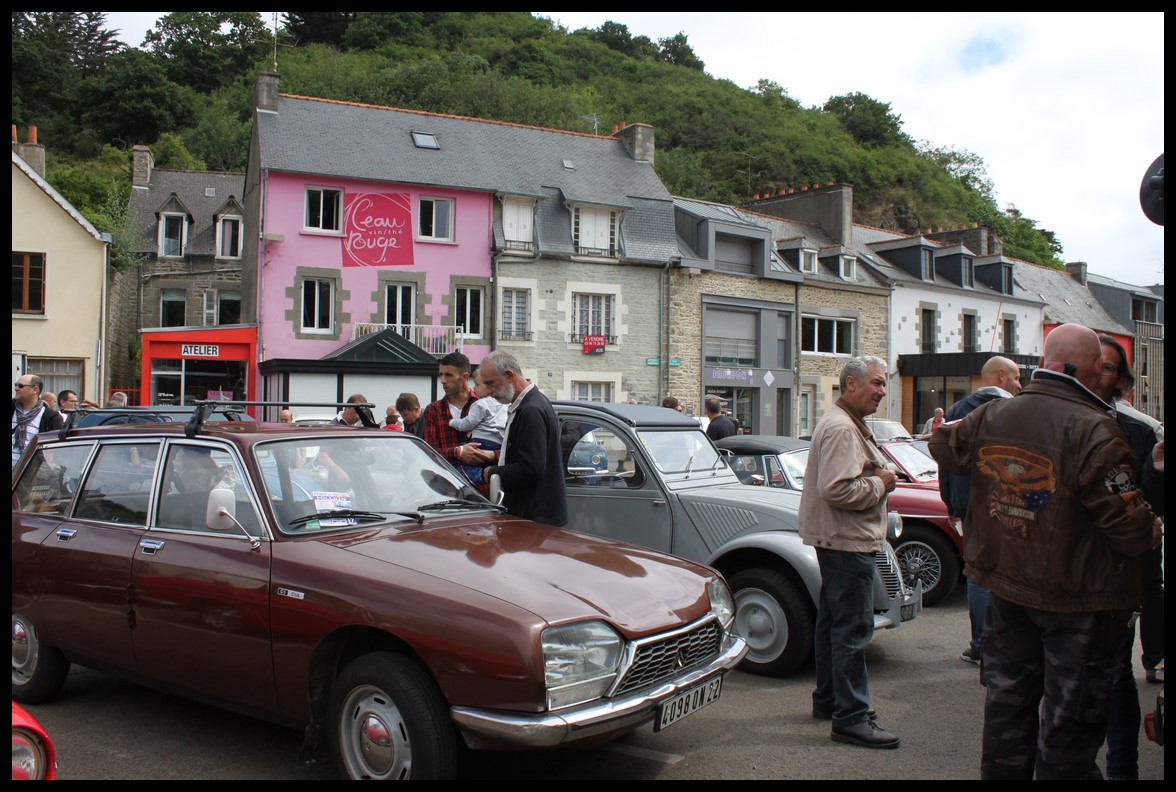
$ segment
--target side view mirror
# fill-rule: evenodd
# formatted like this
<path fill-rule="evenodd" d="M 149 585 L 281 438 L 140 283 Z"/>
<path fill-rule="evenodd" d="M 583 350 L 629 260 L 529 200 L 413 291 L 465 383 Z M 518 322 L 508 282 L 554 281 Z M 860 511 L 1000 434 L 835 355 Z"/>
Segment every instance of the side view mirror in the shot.
<path fill-rule="evenodd" d="M 210 490 L 206 511 L 206 525 L 210 531 L 225 532 L 233 529 L 236 525 L 235 512 L 235 496 L 232 490 L 220 488 Z"/>
<path fill-rule="evenodd" d="M 501 486 L 501 480 L 499 474 L 492 474 L 490 477 L 489 492 L 489 498 L 490 502 L 496 505 L 502 505 L 503 497 Z"/>

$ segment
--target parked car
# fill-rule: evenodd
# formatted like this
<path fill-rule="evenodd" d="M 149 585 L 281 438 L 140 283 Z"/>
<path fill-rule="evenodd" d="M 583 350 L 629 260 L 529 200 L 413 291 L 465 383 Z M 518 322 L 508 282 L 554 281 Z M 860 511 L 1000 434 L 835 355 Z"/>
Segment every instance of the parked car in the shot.
<path fill-rule="evenodd" d="M 864 421 L 873 434 L 875 441 L 880 443 L 889 440 L 914 440 L 912 434 L 899 421 L 868 418 Z"/>
<path fill-rule="evenodd" d="M 897 469 L 901 481 L 938 492 L 938 464 L 930 455 L 925 441 L 913 441 L 893 440 L 879 443 L 879 447 Z"/>
<path fill-rule="evenodd" d="M 914 455 L 920 453 L 899 442 L 881 444 L 884 450 L 889 450 L 890 458 L 911 464 L 914 474 L 900 473 L 898 486 L 889 496 L 888 508 L 898 512 L 903 521 L 902 536 L 892 540 L 906 585 L 912 587 L 921 582 L 923 604 L 930 606 L 937 604 L 953 592 L 960 579 L 962 568 L 962 534 L 950 519 L 939 495 L 937 478 L 927 484 L 921 462 Z M 738 435 L 715 442 L 717 447 L 731 453 L 730 465 L 743 483 L 798 491 L 802 489 L 810 441 L 781 436 L 757 435 Z"/>
<path fill-rule="evenodd" d="M 605 457 L 601 468 L 583 469 L 570 458 L 574 442 L 565 443 L 569 528 L 579 532 L 637 543 L 719 568 L 733 588 L 737 605 L 735 629 L 751 646 L 741 668 L 754 673 L 780 676 L 789 674 L 810 658 L 820 577 L 814 548 L 805 545 L 798 534 L 798 495 L 792 492 L 744 487 L 693 417 L 656 406 L 571 401 L 554 402 L 564 439 L 590 437 Z M 889 546 L 877 555 L 875 627 L 892 628 L 913 617 L 921 606 L 921 591 L 904 585 L 897 557 Z M 901 518 L 893 515 L 891 531 L 901 532 Z"/>
<path fill-rule="evenodd" d="M 429 446 L 410 433 L 281 424 L 160 422 L 38 434 L 12 475 L 12 697 L 29 704 L 59 696 L 72 663 L 112 670 L 141 683 L 306 728 L 304 752 L 330 753 L 341 773 L 351 778 L 454 777 L 460 743 L 471 748 L 542 747 L 607 741 L 646 724 L 662 729 L 719 699 L 725 674 L 742 660 L 747 644 L 732 632 L 735 604 L 727 585 L 716 570 L 657 551 L 511 518 L 483 498 Z"/>
<path fill-rule="evenodd" d="M 56 752 L 55 747 L 48 733 L 38 721 L 17 702 L 12 701 L 12 780 L 54 780 L 56 776 Z"/>

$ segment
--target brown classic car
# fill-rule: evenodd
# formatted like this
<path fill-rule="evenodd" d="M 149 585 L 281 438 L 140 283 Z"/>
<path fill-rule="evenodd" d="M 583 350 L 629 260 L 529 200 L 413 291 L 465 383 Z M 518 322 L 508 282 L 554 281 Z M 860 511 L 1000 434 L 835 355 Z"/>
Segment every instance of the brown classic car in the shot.
<path fill-rule="evenodd" d="M 72 662 L 108 671 L 142 683 L 305 729 L 304 757 L 329 751 L 342 775 L 353 778 L 442 778 L 455 776 L 459 748 L 539 747 L 607 741 L 647 723 L 660 730 L 719 698 L 725 673 L 742 659 L 747 645 L 730 631 L 735 607 L 727 585 L 714 570 L 661 553 L 512 518 L 484 499 L 445 461 L 411 433 L 253 422 L 203 423 L 204 405 L 191 422 L 62 430 L 37 436 L 14 471 L 12 489 L 12 698 L 23 703 L 42 703 L 60 694 Z"/>

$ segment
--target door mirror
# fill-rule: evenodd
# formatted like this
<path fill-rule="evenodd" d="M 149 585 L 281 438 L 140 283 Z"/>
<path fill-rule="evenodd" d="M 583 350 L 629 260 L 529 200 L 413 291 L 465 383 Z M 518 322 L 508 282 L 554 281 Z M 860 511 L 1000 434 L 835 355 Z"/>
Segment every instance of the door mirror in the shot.
<path fill-rule="evenodd" d="M 501 505 L 503 500 L 503 495 L 501 487 L 501 482 L 499 474 L 493 474 L 490 476 L 489 493 L 489 498 L 490 502 L 496 505 Z"/>
<path fill-rule="evenodd" d="M 215 488 L 210 491 L 206 509 L 206 525 L 210 531 L 224 532 L 235 529 L 237 525 L 235 514 L 236 501 L 233 489 Z"/>

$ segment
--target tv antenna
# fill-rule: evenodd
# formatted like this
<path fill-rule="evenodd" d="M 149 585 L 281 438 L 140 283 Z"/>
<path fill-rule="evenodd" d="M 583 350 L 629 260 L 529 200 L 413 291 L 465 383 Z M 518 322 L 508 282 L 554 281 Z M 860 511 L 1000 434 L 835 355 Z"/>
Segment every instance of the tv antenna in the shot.
<path fill-rule="evenodd" d="M 593 134 L 599 134 L 599 119 L 597 114 L 591 114 L 589 115 L 580 115 L 581 119 L 592 123 L 593 127 Z"/>
<path fill-rule="evenodd" d="M 748 158 L 748 165 L 746 170 L 736 169 L 737 173 L 747 174 L 747 194 L 751 196 L 751 180 L 753 173 L 751 162 L 753 160 L 759 161 L 761 159 L 746 152 L 737 152 L 740 154 Z M 754 172 L 754 175 L 759 175 L 759 172 Z"/>

